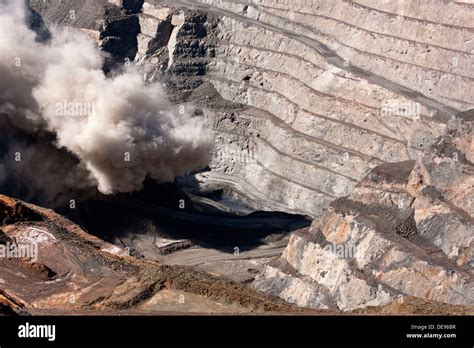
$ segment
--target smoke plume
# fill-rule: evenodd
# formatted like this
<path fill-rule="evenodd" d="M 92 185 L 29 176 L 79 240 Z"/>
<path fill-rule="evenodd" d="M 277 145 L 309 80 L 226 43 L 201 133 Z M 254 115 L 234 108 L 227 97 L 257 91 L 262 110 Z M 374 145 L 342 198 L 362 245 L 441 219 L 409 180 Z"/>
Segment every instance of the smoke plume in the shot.
<path fill-rule="evenodd" d="M 131 66 L 112 76 L 106 76 L 102 70 L 104 57 L 93 41 L 83 33 L 70 29 L 54 30 L 48 40 L 39 40 L 38 35 L 27 23 L 28 12 L 22 1 L 0 0 L 0 159 L 0 184 L 18 185 L 18 180 L 31 195 L 39 191 L 50 201 L 75 190 L 97 189 L 103 194 L 138 191 L 147 177 L 163 182 L 173 181 L 175 177 L 207 165 L 212 147 L 212 139 L 203 119 L 193 116 L 183 107 L 177 107 L 170 104 L 161 85 L 145 83 L 141 74 Z"/>

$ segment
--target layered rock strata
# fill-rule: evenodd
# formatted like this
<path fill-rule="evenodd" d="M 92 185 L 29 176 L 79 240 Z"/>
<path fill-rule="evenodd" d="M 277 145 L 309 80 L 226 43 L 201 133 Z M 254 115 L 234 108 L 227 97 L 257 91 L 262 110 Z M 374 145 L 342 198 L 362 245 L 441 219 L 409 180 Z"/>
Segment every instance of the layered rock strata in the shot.
<path fill-rule="evenodd" d="M 335 200 L 320 218 L 314 221 L 311 228 L 294 234 L 281 258 L 270 263 L 258 277 L 254 284 L 257 289 L 274 294 L 299 305 L 317 308 L 337 308 L 343 310 L 351 310 L 368 306 L 381 305 L 410 296 L 443 303 L 474 305 L 474 165 L 471 161 L 474 154 L 474 121 L 472 114 L 450 124 L 448 134 L 439 141 L 430 153 L 421 156 L 417 160 L 386 164 L 376 167 L 353 191 L 349 196 Z"/>

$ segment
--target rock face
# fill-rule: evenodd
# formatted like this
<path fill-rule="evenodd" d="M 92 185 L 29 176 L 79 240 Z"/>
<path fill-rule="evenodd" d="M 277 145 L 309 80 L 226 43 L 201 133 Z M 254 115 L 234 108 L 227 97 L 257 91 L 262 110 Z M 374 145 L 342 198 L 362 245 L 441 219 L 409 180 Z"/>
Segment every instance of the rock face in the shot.
<path fill-rule="evenodd" d="M 103 51 L 110 55 L 110 59 L 107 58 L 106 69 L 110 69 L 124 63 L 133 61 L 137 51 L 137 37 L 140 30 L 140 26 L 136 15 L 140 10 L 144 0 L 115 1 L 99 0 L 100 1 L 88 0 L 79 2 L 75 1 L 55 1 L 51 2 L 33 1 L 29 2 L 31 7 L 35 12 L 40 14 L 48 26 L 74 27 L 83 31 L 96 40 Z"/>
<path fill-rule="evenodd" d="M 382 165 L 374 169 L 353 191 L 348 197 L 335 200 L 320 218 L 314 221 L 311 228 L 294 234 L 280 259 L 270 263 L 254 283 L 256 288 L 279 296 L 298 305 L 319 308 L 337 308 L 343 310 L 351 310 L 368 306 L 383 305 L 406 296 L 411 296 L 443 303 L 474 305 L 474 164 L 466 159 L 474 154 L 474 121 L 456 121 L 449 125 L 449 131 L 431 151 L 416 160 Z"/>

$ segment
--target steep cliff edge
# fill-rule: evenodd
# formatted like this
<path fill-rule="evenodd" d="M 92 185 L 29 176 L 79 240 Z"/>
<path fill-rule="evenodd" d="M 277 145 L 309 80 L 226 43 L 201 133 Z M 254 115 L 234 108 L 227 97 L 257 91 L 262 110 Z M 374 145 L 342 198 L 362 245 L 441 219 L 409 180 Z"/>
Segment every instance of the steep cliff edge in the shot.
<path fill-rule="evenodd" d="M 257 278 L 254 284 L 257 289 L 278 295 L 288 301 L 302 306 L 348 310 L 384 304 L 410 296 L 443 303 L 474 305 L 474 166 L 472 161 L 474 154 L 474 119 L 467 113 L 449 125 L 448 132 L 430 151 L 416 160 L 378 166 L 359 184 L 348 197 L 335 200 L 320 218 L 314 221 L 311 228 L 293 235 L 281 258 L 269 264 Z"/>

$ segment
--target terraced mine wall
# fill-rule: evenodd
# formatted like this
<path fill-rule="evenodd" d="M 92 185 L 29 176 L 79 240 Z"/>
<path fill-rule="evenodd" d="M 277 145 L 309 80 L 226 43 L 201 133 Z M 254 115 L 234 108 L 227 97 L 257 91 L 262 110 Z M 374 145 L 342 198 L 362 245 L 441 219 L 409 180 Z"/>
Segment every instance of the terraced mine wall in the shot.
<path fill-rule="evenodd" d="M 334 201 L 321 217 L 313 222 L 311 228 L 293 234 L 288 245 L 280 258 L 269 263 L 254 283 L 255 287 L 265 292 L 280 296 L 290 302 L 307 307 L 340 309 L 345 311 L 372 306 L 379 306 L 395 301 L 402 303 L 411 296 L 441 303 L 474 305 L 473 289 L 474 243 L 474 168 L 472 160 L 474 155 L 473 131 L 474 118 L 472 114 L 456 124 L 450 123 L 447 135 L 427 154 L 414 161 L 384 164 L 374 169 L 353 191 L 349 196 Z"/>
<path fill-rule="evenodd" d="M 421 11 L 416 1 L 400 2 L 400 6 L 390 6 L 369 1 L 254 1 L 246 2 L 224 1 L 117 1 L 93 2 L 99 10 L 78 17 L 82 21 L 60 20 L 60 11 L 67 17 L 73 11 L 84 11 L 85 5 L 66 1 L 63 10 L 44 10 L 39 4 L 35 7 L 49 22 L 78 27 L 96 37 L 101 45 L 119 61 L 133 59 L 150 81 L 163 80 L 176 102 L 190 102 L 209 118 L 209 123 L 216 131 L 216 149 L 210 172 L 196 177 L 202 189 L 211 190 L 218 188 L 256 208 L 301 213 L 316 217 L 336 198 L 348 195 L 358 182 L 377 164 L 414 159 L 442 134 L 446 122 L 457 113 L 473 107 L 472 66 L 472 5 L 453 3 L 448 6 L 442 1 L 433 1 L 428 11 Z"/>
<path fill-rule="evenodd" d="M 458 111 L 472 107 L 472 91 L 470 62 L 472 29 L 468 23 L 470 13 L 463 4 L 449 6 L 443 18 L 463 10 L 457 23 L 439 23 L 434 10 L 421 18 L 404 15 L 405 8 L 394 8 L 392 13 L 381 5 L 341 1 L 330 2 L 318 1 L 266 1 L 246 2 L 224 1 L 145 1 L 142 17 L 146 18 L 147 28 L 154 22 L 156 26 L 145 34 L 152 38 L 155 28 L 165 21 L 178 23 L 166 48 L 168 54 L 143 52 L 138 61 L 162 67 L 173 89 L 212 88 L 228 102 L 214 105 L 196 97 L 195 101 L 203 102 L 205 111 L 216 131 L 216 149 L 211 172 L 198 178 L 203 187 L 224 187 L 254 207 L 296 212 L 316 216 L 334 199 L 349 194 L 355 185 L 377 164 L 415 159 L 442 134 L 445 124 Z M 435 7 L 444 8 L 443 2 L 436 2 Z"/>

